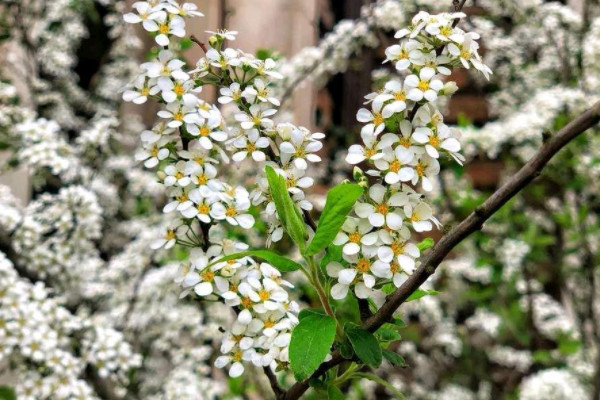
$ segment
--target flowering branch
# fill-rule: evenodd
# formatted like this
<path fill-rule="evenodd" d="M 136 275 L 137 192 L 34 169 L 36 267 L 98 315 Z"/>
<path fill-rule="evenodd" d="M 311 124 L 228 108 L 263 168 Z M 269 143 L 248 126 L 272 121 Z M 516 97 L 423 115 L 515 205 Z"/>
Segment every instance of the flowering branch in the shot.
<path fill-rule="evenodd" d="M 363 325 L 363 329 L 373 332 L 391 319 L 393 314 L 436 270 L 439 265 L 450 252 L 464 239 L 481 228 L 482 224 L 537 177 L 552 158 L 565 146 L 588 129 L 600 122 L 600 102 L 598 102 L 562 129 L 540 148 L 536 154 L 508 181 L 488 198 L 483 204 L 478 207 L 464 220 L 440 240 L 431 250 L 423 260 L 421 264 L 402 286 L 389 296 L 381 308 Z M 341 363 L 345 359 L 337 352 L 331 360 L 322 364 L 309 379 L 295 384 L 286 393 L 285 400 L 297 400 L 308 388 L 308 380 L 318 377 L 330 369 Z"/>

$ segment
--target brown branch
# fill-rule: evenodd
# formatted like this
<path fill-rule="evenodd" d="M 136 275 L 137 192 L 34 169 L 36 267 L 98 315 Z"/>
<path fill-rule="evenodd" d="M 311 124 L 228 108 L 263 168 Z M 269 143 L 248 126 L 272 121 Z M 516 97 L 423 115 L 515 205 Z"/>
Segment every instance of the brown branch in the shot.
<path fill-rule="evenodd" d="M 274 393 L 277 400 L 285 398 L 284 397 L 285 393 L 281 387 L 280 387 L 276 376 L 270 368 L 271 367 L 263 367 L 264 372 L 268 379 L 271 387 Z"/>
<path fill-rule="evenodd" d="M 199 45 L 206 55 L 208 49 L 205 43 L 199 40 L 195 35 L 191 35 L 189 39 L 198 45 Z"/>
<path fill-rule="evenodd" d="M 421 264 L 403 285 L 387 298 L 386 303 L 370 318 L 363 324 L 363 328 L 374 333 L 378 328 L 391 319 L 393 314 L 406 299 L 418 289 L 436 270 L 439 265 L 450 252 L 464 239 L 482 227 L 483 223 L 538 176 L 541 171 L 558 152 L 571 141 L 588 129 L 600 122 L 600 102 L 598 102 L 562 129 L 540 148 L 534 156 L 515 174 L 510 179 L 464 220 L 440 240 L 423 259 Z M 297 400 L 308 388 L 308 380 L 295 383 L 286 393 L 285 400 Z M 343 358 L 336 352 L 330 361 L 323 363 L 310 378 L 315 378 L 342 362 Z"/>

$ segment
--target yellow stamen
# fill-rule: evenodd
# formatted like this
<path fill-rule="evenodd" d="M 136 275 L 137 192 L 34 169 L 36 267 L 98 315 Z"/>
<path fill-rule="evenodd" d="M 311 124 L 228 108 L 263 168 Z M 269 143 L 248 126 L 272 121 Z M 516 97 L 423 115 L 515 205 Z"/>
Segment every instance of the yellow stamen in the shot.
<path fill-rule="evenodd" d="M 376 207 L 376 209 L 377 213 L 385 215 L 389 212 L 389 207 L 385 204 L 381 204 Z"/>
<path fill-rule="evenodd" d="M 235 216 L 237 212 L 235 208 L 233 207 L 228 207 L 226 210 L 226 216 L 229 217 L 233 217 Z"/>
<path fill-rule="evenodd" d="M 361 235 L 357 232 L 350 234 L 349 237 L 349 242 L 354 243 L 359 243 L 361 239 Z"/>
<path fill-rule="evenodd" d="M 262 300 L 263 302 L 269 299 L 270 297 L 270 292 L 264 289 L 263 289 L 258 292 L 261 302 Z"/>
<path fill-rule="evenodd" d="M 360 259 L 357 263 L 357 267 L 356 268 L 358 272 L 363 273 L 369 272 L 370 268 L 370 263 L 368 260 L 364 259 Z"/>

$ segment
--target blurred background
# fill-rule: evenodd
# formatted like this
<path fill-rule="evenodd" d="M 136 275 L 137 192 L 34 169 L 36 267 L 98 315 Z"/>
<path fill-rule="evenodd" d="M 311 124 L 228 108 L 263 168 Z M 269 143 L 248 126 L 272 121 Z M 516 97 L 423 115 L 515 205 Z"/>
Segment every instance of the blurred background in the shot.
<path fill-rule="evenodd" d="M 164 198 L 153 183 L 155 177 L 132 160 L 140 131 L 153 125 L 158 104 L 149 102 L 141 106 L 121 103 L 120 92 L 142 62 L 154 53 L 154 41 L 139 27 L 124 27 L 120 16 L 131 8 L 132 0 L 1 0 L 0 7 L 2 28 L 0 138 L 4 167 L 0 175 L 0 241 L 2 280 L 0 328 L 0 399 L 16 390 L 18 399 L 58 399 L 56 384 L 49 384 L 46 398 L 27 388 L 57 373 L 33 355 L 40 344 L 25 337 L 50 337 L 73 354 L 77 382 L 102 399 L 269 398 L 268 386 L 258 374 L 230 380 L 211 365 L 222 310 L 201 307 L 192 299 L 180 300 L 173 280 L 177 255 L 146 251 L 156 231 Z M 400 312 L 404 325 L 397 351 L 406 359 L 407 368 L 385 367 L 382 376 L 413 400 L 600 400 L 600 140 L 595 129 L 570 144 L 522 194 L 510 202 L 476 234 L 458 248 L 428 285 L 442 293 L 405 304 Z M 464 169 L 447 159 L 434 189 L 436 212 L 446 229 L 459 222 L 523 164 L 545 140 L 593 102 L 600 92 L 600 14 L 597 0 L 467 0 L 465 28 L 480 33 L 484 60 L 495 72 L 489 82 L 461 68 L 452 74 L 460 89 L 444 107 L 446 121 L 463 132 Z M 396 42 L 392 36 L 420 10 L 447 11 L 452 1 L 398 0 L 194 0 L 206 17 L 187 20 L 187 30 L 204 42 L 217 28 L 240 32 L 237 39 L 227 45 L 279 61 L 284 78 L 278 91 L 284 99 L 285 119 L 327 135 L 321 156 L 325 161 L 311 173 L 318 179 L 310 197 L 320 204 L 327 187 L 348 177 L 352 169 L 343 161 L 348 147 L 360 140 L 356 114 L 368 94 L 394 75 L 390 64 L 383 64 L 385 48 Z M 368 399 L 394 398 L 383 386 L 367 380 L 349 389 L 350 398 Z M 31 317 L 34 307 L 72 316 L 77 322 L 45 321 L 46 316 Z M 183 44 L 188 63 L 193 66 L 203 53 L 189 40 Z M 22 316 L 21 328 L 10 325 L 9 309 Z M 206 89 L 201 96 L 216 103 L 217 93 Z M 41 141 L 56 143 L 51 149 L 34 150 Z M 263 231 L 246 241 L 259 244 Z M 28 305 L 15 312 L 14 299 Z M 56 126 L 38 122 L 40 117 L 55 121 Z M 35 128 L 17 125 L 36 120 Z M 306 305 L 316 301 L 309 296 L 300 300 Z M 107 343 L 100 351 L 91 343 Z"/>

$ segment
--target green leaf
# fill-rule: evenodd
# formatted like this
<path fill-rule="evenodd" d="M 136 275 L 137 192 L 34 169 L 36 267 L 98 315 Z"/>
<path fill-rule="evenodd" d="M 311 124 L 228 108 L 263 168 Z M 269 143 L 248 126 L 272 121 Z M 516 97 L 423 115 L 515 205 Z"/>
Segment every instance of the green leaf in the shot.
<path fill-rule="evenodd" d="M 228 255 L 208 265 L 211 266 L 223 262 L 237 259 L 249 256 L 255 257 L 264 260 L 282 272 L 291 272 L 300 269 L 301 265 L 272 251 L 264 249 L 252 250 L 240 252 Z"/>
<path fill-rule="evenodd" d="M 306 255 L 313 255 L 321 251 L 330 245 L 340 230 L 348 214 L 353 209 L 354 205 L 363 192 L 363 188 L 355 184 L 342 184 L 333 188 L 328 192 L 325 206 L 321 214 L 316 232 L 306 251 Z"/>
<path fill-rule="evenodd" d="M 390 325 L 390 327 L 384 327 L 380 328 L 377 332 L 377 335 L 382 342 L 390 342 L 394 341 L 401 340 L 402 337 L 395 327 L 391 327 L 394 325 Z"/>
<path fill-rule="evenodd" d="M 329 352 L 333 343 L 336 332 L 336 323 L 331 317 L 312 312 L 310 315 L 306 315 L 293 330 L 289 350 L 289 355 L 291 368 L 297 381 L 302 381 L 309 377 L 318 367 L 322 363 Z"/>
<path fill-rule="evenodd" d="M 406 302 L 414 301 L 415 300 L 419 299 L 428 295 L 436 295 L 440 294 L 440 292 L 435 290 L 419 289 L 418 289 L 410 295 L 407 299 Z"/>
<path fill-rule="evenodd" d="M 16 400 L 16 395 L 13 389 L 7 386 L 0 386 L 0 400 Z"/>
<path fill-rule="evenodd" d="M 379 343 L 373 334 L 352 323 L 345 323 L 345 332 L 358 358 L 364 362 L 365 364 L 376 368 L 382 363 L 382 352 Z"/>
<path fill-rule="evenodd" d="M 333 261 L 339 262 L 343 262 L 342 251 L 344 246 L 339 246 L 331 244 L 327 247 L 327 250 L 320 262 L 321 269 L 325 269 L 328 264 Z"/>
<path fill-rule="evenodd" d="M 266 165 L 266 174 L 269 185 L 270 191 L 283 227 L 293 240 L 300 248 L 303 251 L 306 245 L 306 227 L 298 209 L 289 195 L 284 178 L 278 174 L 272 167 Z"/>
<path fill-rule="evenodd" d="M 389 362 L 393 365 L 403 367 L 401 368 L 405 368 L 408 366 L 403 357 L 396 353 L 388 350 L 383 350 L 382 353 L 383 357 Z"/>
<path fill-rule="evenodd" d="M 316 308 L 318 309 L 303 309 L 299 312 L 298 317 L 299 321 L 306 317 L 312 315 L 317 315 L 324 316 L 326 315 L 325 311 L 321 308 Z"/>
<path fill-rule="evenodd" d="M 424 239 L 424 240 L 417 244 L 417 246 L 421 252 L 426 250 L 432 247 L 435 243 L 434 239 L 429 237 L 427 238 Z"/>
<path fill-rule="evenodd" d="M 344 394 L 338 387 L 330 385 L 327 390 L 328 400 L 343 400 L 347 398 Z"/>

